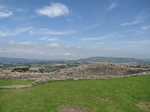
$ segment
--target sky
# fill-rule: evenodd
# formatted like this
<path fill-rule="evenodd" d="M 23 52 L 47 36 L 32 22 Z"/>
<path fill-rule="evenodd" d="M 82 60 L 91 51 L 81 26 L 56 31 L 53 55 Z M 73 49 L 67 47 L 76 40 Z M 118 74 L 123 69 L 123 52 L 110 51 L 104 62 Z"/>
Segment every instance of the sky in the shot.
<path fill-rule="evenodd" d="M 137 58 L 150 58 L 150 0 L 0 0 L 0 57 L 22 58 L 37 59 L 66 59 L 71 60 L 98 56 L 103 57 L 114 57 Z"/>

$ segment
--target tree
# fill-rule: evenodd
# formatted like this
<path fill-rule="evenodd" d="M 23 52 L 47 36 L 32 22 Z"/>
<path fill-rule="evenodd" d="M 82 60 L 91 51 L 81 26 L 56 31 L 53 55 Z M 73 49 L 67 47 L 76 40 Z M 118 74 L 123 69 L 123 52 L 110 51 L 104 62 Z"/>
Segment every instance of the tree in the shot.
<path fill-rule="evenodd" d="M 27 67 L 23 67 L 25 68 L 15 68 L 10 72 L 25 72 L 29 70 L 29 68 Z"/>

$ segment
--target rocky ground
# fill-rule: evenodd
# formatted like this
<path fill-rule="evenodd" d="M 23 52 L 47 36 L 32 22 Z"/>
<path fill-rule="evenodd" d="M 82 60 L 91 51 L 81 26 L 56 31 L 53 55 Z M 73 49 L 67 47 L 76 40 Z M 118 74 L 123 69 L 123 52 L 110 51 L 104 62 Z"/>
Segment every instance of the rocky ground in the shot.
<path fill-rule="evenodd" d="M 137 75 L 145 75 L 150 74 L 150 69 L 146 69 L 126 68 L 118 64 L 114 63 L 104 63 L 100 62 L 102 63 L 97 63 L 83 66 L 71 68 L 69 69 L 64 69 L 49 73 L 13 73 L 0 73 L 0 79 L 35 79 L 35 80 L 32 84 L 28 85 L 21 85 L 8 87 L 8 86 L 3 87 L 1 86 L 0 88 L 15 88 L 30 87 L 34 85 L 51 81 L 62 80 L 74 80 L 91 79 L 97 79 L 106 78 L 121 77 Z"/>

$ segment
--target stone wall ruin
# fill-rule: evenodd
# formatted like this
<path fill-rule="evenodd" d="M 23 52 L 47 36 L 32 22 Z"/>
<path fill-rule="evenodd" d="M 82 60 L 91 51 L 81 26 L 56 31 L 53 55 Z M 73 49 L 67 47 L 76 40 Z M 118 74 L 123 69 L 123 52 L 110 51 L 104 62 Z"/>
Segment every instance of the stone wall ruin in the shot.
<path fill-rule="evenodd" d="M 143 69 L 129 68 L 125 68 L 119 64 L 113 63 L 100 62 L 98 63 L 76 67 L 68 69 L 64 69 L 49 73 L 14 73 L 0 73 L 0 79 L 31 79 L 36 80 L 28 87 L 31 87 L 31 85 L 35 85 L 51 81 L 66 80 L 75 80 L 92 79 L 110 78 L 119 77 L 123 77 L 139 75 L 146 75 L 150 74 L 150 70 L 148 69 Z"/>

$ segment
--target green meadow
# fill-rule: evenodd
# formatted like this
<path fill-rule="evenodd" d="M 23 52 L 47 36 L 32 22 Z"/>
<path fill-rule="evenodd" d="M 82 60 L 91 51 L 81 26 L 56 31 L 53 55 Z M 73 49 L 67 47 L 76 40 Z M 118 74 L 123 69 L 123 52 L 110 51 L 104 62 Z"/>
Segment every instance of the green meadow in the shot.
<path fill-rule="evenodd" d="M 60 81 L 50 82 L 34 86 L 29 88 L 15 89 L 0 89 L 0 112 L 72 112 L 71 108 L 75 110 L 74 112 L 150 112 L 150 75 L 145 76 L 139 76 L 119 78 L 107 79 L 89 80 L 67 81 Z M 6 79 L 0 79 L 0 86 L 17 85 L 28 84 L 32 82 L 31 80 Z"/>
<path fill-rule="evenodd" d="M 27 85 L 33 82 L 33 80 L 17 79 L 0 79 L 0 86 L 5 86 L 18 85 Z"/>

